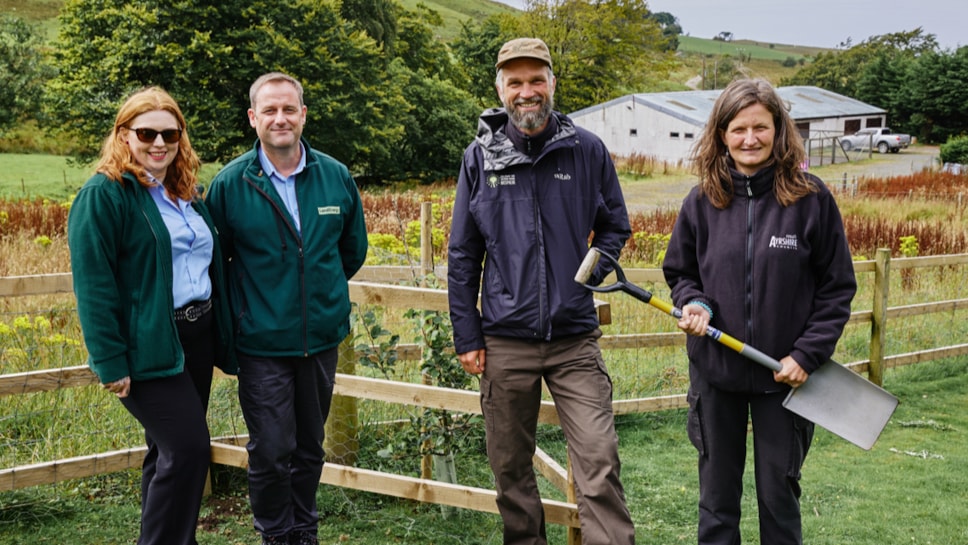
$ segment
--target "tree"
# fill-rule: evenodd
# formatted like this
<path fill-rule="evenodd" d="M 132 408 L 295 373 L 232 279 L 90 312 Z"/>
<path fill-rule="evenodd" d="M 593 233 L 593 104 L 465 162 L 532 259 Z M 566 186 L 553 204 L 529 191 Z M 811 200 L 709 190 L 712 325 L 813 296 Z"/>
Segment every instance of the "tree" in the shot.
<path fill-rule="evenodd" d="M 679 41 L 678 37 L 682 34 L 682 28 L 678 19 L 672 14 L 668 12 L 659 12 L 651 14 L 651 17 L 659 24 L 663 34 L 668 40 L 666 48 L 669 51 L 676 51 L 678 47 Z"/>
<path fill-rule="evenodd" d="M 968 88 L 964 83 L 968 77 L 968 45 L 954 51 L 934 52 L 920 56 L 907 73 L 897 101 L 900 118 L 907 122 L 902 126 L 923 141 L 937 143 L 946 141 L 950 138 L 968 134 L 968 110 L 964 109 L 968 101 Z"/>
<path fill-rule="evenodd" d="M 45 63 L 41 49 L 42 41 L 37 31 L 21 19 L 4 15 L 0 19 L 0 131 L 10 127 L 25 118 L 35 117 L 39 113 L 40 101 L 43 90 L 44 80 L 51 76 L 49 67 Z"/>
<path fill-rule="evenodd" d="M 413 107 L 402 119 L 405 133 L 392 159 L 393 163 L 383 170 L 393 172 L 393 179 L 413 179 L 434 181 L 454 178 L 458 172 L 464 149 L 474 137 L 477 119 L 480 111 L 473 97 L 450 82 L 434 76 L 425 76 L 415 73 L 402 65 L 401 59 L 397 59 L 391 69 L 404 91 L 404 96 Z"/>
<path fill-rule="evenodd" d="M 428 76 L 435 76 L 442 80 L 457 81 L 460 77 L 460 72 L 448 46 L 437 39 L 434 29 L 443 26 L 444 22 L 439 13 L 418 3 L 416 11 L 402 11 L 398 24 L 400 29 L 399 47 L 394 57 L 401 59 L 412 71 Z"/>
<path fill-rule="evenodd" d="M 340 7 L 340 13 L 342 17 L 367 33 L 385 51 L 392 55 L 395 49 L 398 30 L 397 25 L 397 20 L 401 10 L 400 5 L 394 0 L 342 0 Z"/>
<path fill-rule="evenodd" d="M 914 59 L 928 52 L 937 50 L 937 42 L 934 34 L 925 34 L 920 27 L 915 30 L 874 36 L 863 42 L 843 51 L 827 52 L 819 53 L 813 62 L 799 71 L 792 77 L 781 80 L 780 85 L 813 85 L 834 92 L 859 99 L 859 85 L 866 66 L 879 59 L 883 62 L 891 63 L 901 58 Z"/>
<path fill-rule="evenodd" d="M 89 159 L 96 153 L 100 140 L 109 132 L 117 106 L 129 92 L 146 85 L 160 85 L 172 93 L 185 112 L 194 145 L 205 161 L 223 161 L 252 146 L 255 137 L 246 117 L 249 84 L 263 73 L 278 69 L 303 81 L 309 113 L 305 134 L 312 144 L 348 164 L 354 172 L 374 175 L 370 165 L 387 163 L 404 132 L 398 120 L 409 107 L 387 75 L 377 44 L 368 36 L 354 31 L 331 4 L 306 0 L 275 2 L 264 0 L 242 0 L 159 3 L 140 0 L 118 3 L 105 0 L 68 0 L 63 7 L 61 36 L 57 45 L 56 63 L 61 73 L 49 84 L 49 112 L 61 129 L 78 137 Z"/>
<path fill-rule="evenodd" d="M 459 85 L 477 100 L 480 109 L 500 106 L 495 87 L 495 63 L 498 52 L 503 43 L 517 36 L 513 29 L 518 24 L 516 20 L 507 16 L 493 16 L 477 23 L 470 20 L 462 23 L 459 35 L 452 44 L 452 49 L 464 75 L 458 79 Z"/>
<path fill-rule="evenodd" d="M 780 85 L 813 85 L 863 101 L 888 111 L 893 129 L 912 134 L 927 142 L 942 142 L 950 136 L 968 132 L 968 114 L 964 113 L 964 105 L 968 100 L 963 81 L 968 75 L 968 50 L 962 48 L 953 53 L 940 51 L 935 36 L 918 29 L 873 37 L 844 51 L 820 53 L 812 64 L 798 71 L 796 75 L 781 81 Z"/>
<path fill-rule="evenodd" d="M 561 111 L 568 112 L 594 105 L 631 92 L 644 92 L 652 81 L 666 79 L 673 62 L 673 53 L 668 50 L 668 37 L 664 36 L 659 24 L 651 15 L 646 0 L 528 0 L 526 13 L 519 20 L 518 35 L 542 37 L 549 46 L 555 64 L 554 71 L 557 77 L 556 103 Z"/>
<path fill-rule="evenodd" d="M 397 56 L 388 65 L 388 72 L 396 87 L 402 90 L 403 98 L 410 108 L 398 119 L 404 131 L 387 163 L 376 169 L 390 180 L 414 179 L 432 181 L 452 178 L 459 168 L 464 148 L 474 136 L 476 120 L 479 110 L 473 97 L 455 85 L 461 76 L 448 48 L 434 37 L 433 28 L 443 25 L 438 13 L 419 5 L 415 12 L 401 11 L 398 22 Z"/>
<path fill-rule="evenodd" d="M 891 126 L 896 130 L 907 130 L 901 117 L 901 110 L 909 100 L 901 90 L 905 85 L 911 66 L 916 62 L 914 58 L 880 53 L 871 58 L 860 70 L 855 87 L 855 98 L 859 100 L 887 110 L 891 115 Z"/>

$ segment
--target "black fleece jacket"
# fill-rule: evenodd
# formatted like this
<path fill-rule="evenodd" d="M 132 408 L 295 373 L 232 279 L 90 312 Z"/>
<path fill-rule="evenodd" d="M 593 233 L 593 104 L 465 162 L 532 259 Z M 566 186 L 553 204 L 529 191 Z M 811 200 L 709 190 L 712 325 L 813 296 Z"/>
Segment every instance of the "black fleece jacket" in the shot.
<path fill-rule="evenodd" d="M 709 302 L 714 310 L 712 325 L 778 360 L 790 354 L 808 374 L 830 359 L 850 314 L 850 304 L 856 290 L 853 266 L 839 210 L 829 190 L 817 177 L 807 174 L 818 190 L 784 208 L 774 194 L 774 168 L 768 167 L 751 176 L 732 171 L 733 201 L 724 209 L 717 209 L 695 187 L 683 202 L 662 267 L 675 304 L 680 307 L 696 299 Z M 691 373 L 700 373 L 710 384 L 725 390 L 751 393 L 781 391 L 789 387 L 775 382 L 771 371 L 754 363 L 708 337 L 689 336 L 687 344 Z"/>

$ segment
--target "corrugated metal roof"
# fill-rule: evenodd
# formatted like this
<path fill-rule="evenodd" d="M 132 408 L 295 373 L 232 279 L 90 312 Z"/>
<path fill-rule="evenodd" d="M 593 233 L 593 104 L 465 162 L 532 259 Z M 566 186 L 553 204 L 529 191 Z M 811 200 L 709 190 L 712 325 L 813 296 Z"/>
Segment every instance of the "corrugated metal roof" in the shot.
<path fill-rule="evenodd" d="M 703 127 L 708 119 L 714 103 L 722 90 L 704 90 L 634 94 L 625 96 L 568 114 L 572 117 L 587 115 L 606 108 L 631 101 L 657 110 L 699 127 Z M 795 121 L 805 121 L 818 119 L 886 114 L 884 110 L 851 98 L 813 86 L 789 86 L 777 88 L 777 92 L 791 106 L 790 113 Z"/>

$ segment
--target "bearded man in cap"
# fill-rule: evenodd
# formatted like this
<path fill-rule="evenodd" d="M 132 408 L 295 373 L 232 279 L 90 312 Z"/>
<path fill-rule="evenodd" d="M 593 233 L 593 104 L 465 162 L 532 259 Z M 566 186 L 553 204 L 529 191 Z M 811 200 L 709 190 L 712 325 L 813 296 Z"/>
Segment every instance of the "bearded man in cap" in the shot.
<path fill-rule="evenodd" d="M 455 200 L 448 258 L 448 291 L 456 352 L 465 371 L 480 375 L 481 404 L 486 423 L 487 454 L 495 479 L 498 506 L 504 525 L 505 545 L 546 545 L 545 517 L 532 462 L 543 381 L 553 397 L 566 440 L 574 477 L 583 542 L 587 545 L 633 545 L 634 527 L 625 502 L 612 408 L 612 385 L 598 343 L 601 333 L 591 292 L 572 280 L 590 245 L 616 258 L 631 232 L 625 203 L 611 156 L 601 140 L 554 109 L 555 78 L 548 46 L 537 38 L 520 38 L 504 43 L 497 56 L 496 91 L 504 107 L 488 109 L 480 117 L 477 136 L 464 153 Z M 609 271 L 599 267 L 591 281 L 600 282 Z"/>

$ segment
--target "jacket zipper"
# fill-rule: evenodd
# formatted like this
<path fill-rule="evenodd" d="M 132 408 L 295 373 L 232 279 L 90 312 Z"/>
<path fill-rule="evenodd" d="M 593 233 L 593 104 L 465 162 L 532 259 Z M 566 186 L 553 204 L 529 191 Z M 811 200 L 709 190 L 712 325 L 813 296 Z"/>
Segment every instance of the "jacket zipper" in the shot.
<path fill-rule="evenodd" d="M 145 219 L 151 233 L 157 245 L 159 242 L 159 236 L 157 232 L 141 199 L 139 197 L 139 207 Z M 177 327 L 175 327 L 175 323 L 173 311 L 174 311 L 174 304 L 171 283 L 173 283 L 173 270 L 171 276 L 172 280 L 169 285 L 168 294 L 171 322 L 172 325 L 175 329 L 176 339 L 177 337 Z"/>
<path fill-rule="evenodd" d="M 746 176 L 747 206 L 746 258 L 745 263 L 746 270 L 745 289 L 746 343 L 753 343 L 752 330 L 752 319 L 753 305 L 752 301 L 753 293 L 753 239 L 754 203 L 750 177 Z M 750 370 L 746 374 L 748 378 L 750 390 L 752 388 L 754 375 Z M 752 371 L 752 365 L 748 368 Z"/>
<path fill-rule="evenodd" d="M 537 336 L 546 341 L 550 340 L 551 336 L 550 324 L 546 325 L 546 312 L 545 308 L 547 299 L 547 279 L 545 275 L 545 260 L 544 256 L 545 248 L 543 237 L 543 228 L 541 220 L 540 204 L 538 196 L 537 180 L 535 174 L 534 163 L 532 163 L 529 174 L 532 191 L 533 204 L 533 210 L 535 225 L 535 232 L 537 239 L 539 261 L 538 262 L 539 271 L 538 278 L 538 326 Z"/>
<path fill-rule="evenodd" d="M 261 195 L 266 199 L 281 221 L 293 236 L 297 245 L 297 252 L 298 260 L 297 267 L 299 275 L 302 327 L 303 357 L 308 357 L 308 324 L 307 313 L 308 315 L 305 281 L 304 250 L 302 238 L 291 223 L 287 221 L 286 216 L 275 201 L 257 184 L 247 176 L 242 177 L 249 184 Z M 285 252 L 287 245 L 284 236 L 280 229 L 279 233 L 281 248 Z"/>

